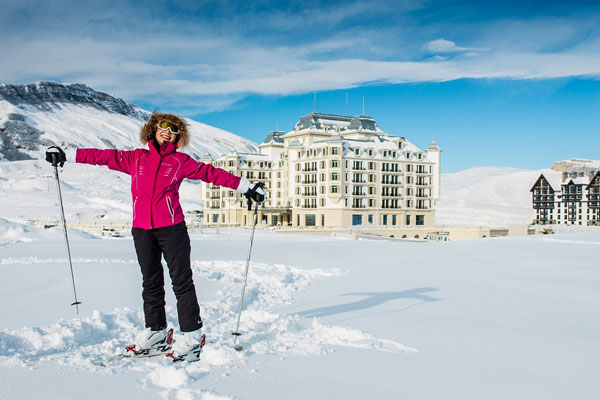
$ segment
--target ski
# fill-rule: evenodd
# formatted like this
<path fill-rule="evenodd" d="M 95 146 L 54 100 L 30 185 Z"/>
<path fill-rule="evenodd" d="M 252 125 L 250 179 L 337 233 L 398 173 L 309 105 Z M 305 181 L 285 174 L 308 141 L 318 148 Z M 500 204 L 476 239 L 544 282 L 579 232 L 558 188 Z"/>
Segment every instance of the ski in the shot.
<path fill-rule="evenodd" d="M 107 367 L 109 366 L 111 361 L 120 361 L 128 359 L 145 359 L 152 358 L 160 356 L 165 356 L 170 349 L 165 351 L 161 351 L 145 352 L 142 354 L 136 354 L 131 352 L 115 354 L 110 356 L 106 359 L 100 361 L 100 365 Z"/>

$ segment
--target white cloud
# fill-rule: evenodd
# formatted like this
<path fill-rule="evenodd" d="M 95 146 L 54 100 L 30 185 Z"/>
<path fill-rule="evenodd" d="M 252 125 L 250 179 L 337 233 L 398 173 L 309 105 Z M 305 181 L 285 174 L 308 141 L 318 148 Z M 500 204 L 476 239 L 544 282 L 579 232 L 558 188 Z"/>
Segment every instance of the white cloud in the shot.
<path fill-rule="evenodd" d="M 464 52 L 472 52 L 487 51 L 490 49 L 484 48 L 479 48 L 461 47 L 457 46 L 455 42 L 441 38 L 428 42 L 426 45 L 426 49 L 432 52 L 439 53 Z"/>
<path fill-rule="evenodd" d="M 51 77 L 58 77 L 65 82 L 83 82 L 95 88 L 129 99 L 142 99 L 159 104 L 182 104 L 193 101 L 197 110 L 212 110 L 226 108 L 247 94 L 284 95 L 355 87 L 375 82 L 403 83 L 410 82 L 443 81 L 465 78 L 497 78 L 520 79 L 552 78 L 570 76 L 600 76 L 600 53 L 588 46 L 572 51 L 542 54 L 533 52 L 484 52 L 476 56 L 455 58 L 435 57 L 421 61 L 373 60 L 358 58 L 345 58 L 321 61 L 310 59 L 311 51 L 301 47 L 280 47 L 252 46 L 242 42 L 221 39 L 199 43 L 188 40 L 151 40 L 131 47 L 130 43 L 66 40 L 58 44 L 52 41 L 14 42 L 6 49 L 10 62 L 0 63 L 0 75 L 9 83 L 19 83 Z M 196 55 L 182 63 L 169 64 L 170 54 L 184 50 Z M 447 51 L 458 46 L 444 44 Z M 148 57 L 155 52 L 159 57 Z"/>

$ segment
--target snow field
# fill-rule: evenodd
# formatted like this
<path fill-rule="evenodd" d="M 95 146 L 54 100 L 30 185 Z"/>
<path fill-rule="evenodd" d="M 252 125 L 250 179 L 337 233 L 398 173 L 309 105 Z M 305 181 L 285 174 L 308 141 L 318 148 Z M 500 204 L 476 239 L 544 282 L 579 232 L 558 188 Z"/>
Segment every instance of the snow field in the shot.
<path fill-rule="evenodd" d="M 87 317 L 64 319 L 49 325 L 0 330 L 0 366 L 40 369 L 53 365 L 75 370 L 93 371 L 104 374 L 141 373 L 144 386 L 156 388 L 164 398 L 191 398 L 220 399 L 225 398 L 213 392 L 198 389 L 197 381 L 210 375 L 227 376 L 256 356 L 293 357 L 311 355 L 323 355 L 342 347 L 400 353 L 417 351 L 392 340 L 379 339 L 370 334 L 357 329 L 323 323 L 317 318 L 305 319 L 294 313 L 278 313 L 270 310 L 292 304 L 297 295 L 316 282 L 342 276 L 348 272 L 337 268 L 319 269 L 260 262 L 251 263 L 240 328 L 243 334 L 238 341 L 245 347 L 241 353 L 234 350 L 232 332 L 237 314 L 245 261 L 210 260 L 192 260 L 196 282 L 211 281 L 218 287 L 213 300 L 200 302 L 207 336 L 207 344 L 200 363 L 175 364 L 163 357 L 147 359 L 122 359 L 115 357 L 127 343 L 131 343 L 143 326 L 143 312 L 139 309 L 117 308 L 109 312 L 94 310 Z M 59 248 L 55 257 L 19 256 L 0 257 L 0 269 L 26 268 L 36 265 L 67 265 L 67 258 L 60 255 L 63 248 Z M 11 245 L 34 240 L 46 234 L 43 229 L 30 227 L 0 219 L 0 223 L 9 228 L 2 237 L 13 240 Z M 114 265 L 133 266 L 135 259 L 102 257 L 73 257 L 76 273 L 86 265 Z M 174 307 L 167 306 L 168 324 L 177 330 L 177 317 Z M 96 246 L 112 242 L 77 235 L 75 230 L 69 230 L 75 232 L 74 237 Z M 57 228 L 54 239 L 60 239 Z M 128 238 L 114 241 L 123 243 Z"/>

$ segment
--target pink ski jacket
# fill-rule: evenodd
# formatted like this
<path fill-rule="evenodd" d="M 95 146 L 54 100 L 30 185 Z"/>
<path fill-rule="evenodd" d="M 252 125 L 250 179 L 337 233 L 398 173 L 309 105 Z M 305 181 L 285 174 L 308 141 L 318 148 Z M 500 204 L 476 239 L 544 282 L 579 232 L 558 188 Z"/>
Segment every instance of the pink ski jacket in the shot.
<path fill-rule="evenodd" d="M 174 225 L 184 221 L 184 216 L 179 200 L 179 187 L 185 178 L 204 181 L 236 190 L 239 185 L 240 178 L 224 170 L 205 163 L 194 161 L 189 155 L 177 152 L 177 145 L 165 141 L 158 151 L 151 141 L 148 145 L 149 150 L 141 149 L 126 151 L 91 149 L 78 149 L 76 155 L 76 162 L 97 165 L 106 165 L 110 169 L 122 172 L 131 175 L 131 189 L 133 204 L 133 228 L 152 229 Z"/>

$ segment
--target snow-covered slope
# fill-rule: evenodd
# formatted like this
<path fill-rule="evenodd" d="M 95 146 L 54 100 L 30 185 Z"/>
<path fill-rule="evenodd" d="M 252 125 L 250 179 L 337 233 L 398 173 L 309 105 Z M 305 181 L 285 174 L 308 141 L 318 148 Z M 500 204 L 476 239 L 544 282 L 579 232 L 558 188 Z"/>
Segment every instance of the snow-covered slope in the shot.
<path fill-rule="evenodd" d="M 87 147 L 131 149 L 141 146 L 138 139 L 140 129 L 150 113 L 122 100 L 80 84 L 66 85 L 49 82 L 39 82 L 31 85 L 0 85 L 0 160 L 40 159 L 47 147 L 54 144 L 66 147 Z M 256 144 L 229 132 L 188 119 L 190 125 L 191 145 L 184 151 L 197 158 L 207 154 L 216 157 L 232 150 L 244 152 L 257 150 Z"/>
<path fill-rule="evenodd" d="M 560 180 L 561 173 L 550 169 L 532 170 L 526 170 L 503 167 L 479 167 L 451 174 L 442 174 L 441 181 L 441 199 L 438 203 L 436 214 L 436 225 L 467 225 L 502 226 L 531 223 L 534 217 L 534 212 L 532 206 L 530 189 L 542 172 L 546 177 Z"/>

